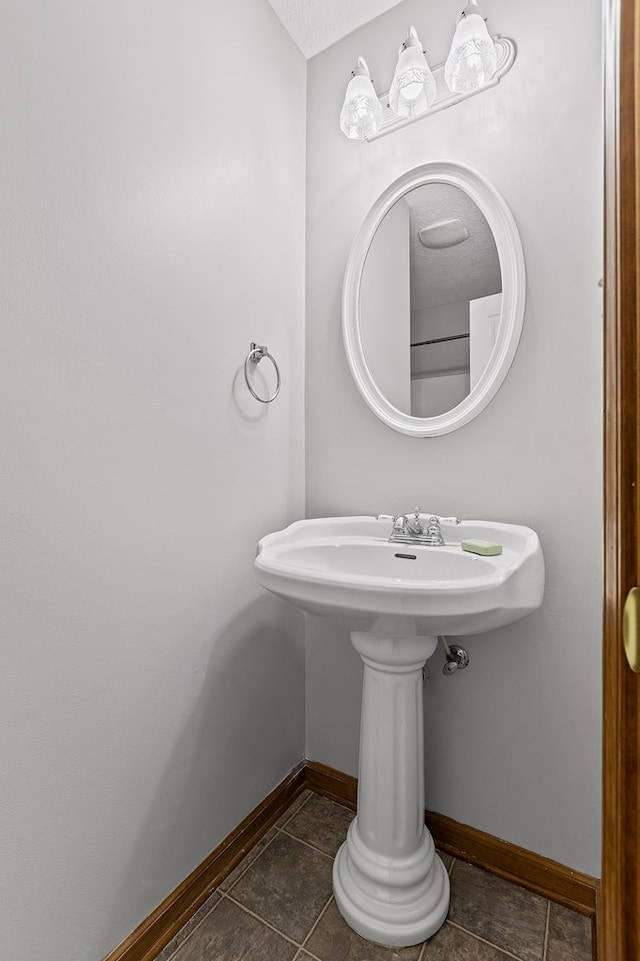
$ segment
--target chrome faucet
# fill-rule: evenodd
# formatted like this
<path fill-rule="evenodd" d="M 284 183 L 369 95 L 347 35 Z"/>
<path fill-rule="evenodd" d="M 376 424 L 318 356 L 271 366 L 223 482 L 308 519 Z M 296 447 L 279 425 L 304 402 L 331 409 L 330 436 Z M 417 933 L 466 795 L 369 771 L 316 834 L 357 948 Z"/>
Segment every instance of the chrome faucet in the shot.
<path fill-rule="evenodd" d="M 423 544 L 431 546 L 443 546 L 445 542 L 441 531 L 439 519 L 434 515 L 429 517 L 427 529 L 425 530 L 420 519 L 420 510 L 416 508 L 411 518 L 406 515 L 398 515 L 393 518 L 393 524 L 391 534 L 389 538 L 389 542 Z"/>
<path fill-rule="evenodd" d="M 397 532 L 401 534 L 414 535 L 419 535 L 423 533 L 424 529 L 420 519 L 420 511 L 415 507 L 413 517 L 411 519 L 406 515 L 400 515 L 394 516 L 392 533 Z"/>

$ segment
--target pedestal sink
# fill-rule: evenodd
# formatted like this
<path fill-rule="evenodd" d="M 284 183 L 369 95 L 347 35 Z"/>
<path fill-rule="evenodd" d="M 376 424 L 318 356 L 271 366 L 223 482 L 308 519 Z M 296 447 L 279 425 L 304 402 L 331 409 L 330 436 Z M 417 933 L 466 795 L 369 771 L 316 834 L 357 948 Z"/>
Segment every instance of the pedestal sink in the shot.
<path fill-rule="evenodd" d="M 482 521 L 442 522 L 445 546 L 389 543 L 390 518 L 346 517 L 299 521 L 260 540 L 255 565 L 260 585 L 310 613 L 327 616 L 346 626 L 364 665 L 357 815 L 334 862 L 333 883 L 337 905 L 348 924 L 366 939 L 398 948 L 431 938 L 446 919 L 449 901 L 449 881 L 424 822 L 422 668 L 436 648 L 438 635 L 469 635 L 495 629 L 525 616 L 541 604 L 544 584 L 544 564 L 538 536 L 527 527 Z M 502 544 L 501 555 L 487 557 L 462 551 L 461 540 L 478 539 Z"/>

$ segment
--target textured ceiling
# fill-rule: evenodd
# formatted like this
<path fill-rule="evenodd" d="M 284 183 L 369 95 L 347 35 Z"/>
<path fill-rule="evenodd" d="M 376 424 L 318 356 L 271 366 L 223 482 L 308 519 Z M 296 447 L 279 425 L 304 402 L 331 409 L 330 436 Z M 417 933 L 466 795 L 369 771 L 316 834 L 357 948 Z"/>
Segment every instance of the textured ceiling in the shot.
<path fill-rule="evenodd" d="M 499 259 L 492 232 L 484 216 L 471 198 L 457 187 L 442 183 L 429 183 L 411 191 L 402 198 L 410 208 L 410 251 L 411 307 L 412 311 L 483 297 L 500 291 L 502 286 Z M 437 250 L 425 248 L 418 238 L 419 228 L 450 219 L 460 219 L 467 226 L 470 236 L 461 245 Z"/>
<path fill-rule="evenodd" d="M 396 5 L 401 0 L 268 0 L 271 5 L 304 55 L 309 58 L 323 50 L 364 24 Z"/>

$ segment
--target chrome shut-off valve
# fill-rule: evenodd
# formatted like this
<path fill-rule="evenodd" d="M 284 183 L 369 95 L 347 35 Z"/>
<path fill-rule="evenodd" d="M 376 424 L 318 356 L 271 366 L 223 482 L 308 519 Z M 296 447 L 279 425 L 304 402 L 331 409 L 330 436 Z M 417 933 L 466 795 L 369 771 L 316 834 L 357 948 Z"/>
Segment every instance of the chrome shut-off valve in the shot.
<path fill-rule="evenodd" d="M 442 671 L 446 677 L 466 668 L 469 664 L 469 655 L 466 649 L 457 644 L 453 644 L 449 645 L 445 637 L 441 637 L 445 648 L 446 658 Z"/>

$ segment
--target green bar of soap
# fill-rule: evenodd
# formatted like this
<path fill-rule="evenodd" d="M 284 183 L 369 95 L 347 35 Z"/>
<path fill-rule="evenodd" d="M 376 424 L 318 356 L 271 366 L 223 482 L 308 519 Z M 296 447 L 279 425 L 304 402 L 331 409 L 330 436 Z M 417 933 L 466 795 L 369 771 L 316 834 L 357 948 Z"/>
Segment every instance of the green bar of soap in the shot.
<path fill-rule="evenodd" d="M 486 556 L 493 556 L 501 554 L 503 550 L 502 544 L 487 541 L 480 539 L 466 539 L 461 542 L 462 550 L 473 553 Z"/>

